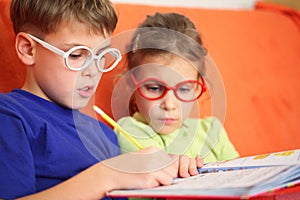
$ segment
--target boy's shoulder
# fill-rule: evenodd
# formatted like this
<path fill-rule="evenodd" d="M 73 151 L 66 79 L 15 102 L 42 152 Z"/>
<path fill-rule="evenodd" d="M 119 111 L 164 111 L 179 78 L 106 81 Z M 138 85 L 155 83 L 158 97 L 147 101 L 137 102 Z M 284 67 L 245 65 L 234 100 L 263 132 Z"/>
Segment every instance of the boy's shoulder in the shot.
<path fill-rule="evenodd" d="M 3 101 L 4 102 L 8 100 L 9 99 L 13 98 L 14 94 L 13 92 L 14 90 L 13 91 L 6 93 L 2 93 L 1 91 L 0 96 L 0 101 Z"/>
<path fill-rule="evenodd" d="M 0 108 L 7 109 L 11 108 L 15 108 L 22 105 L 22 94 L 21 96 L 18 92 L 14 92 L 19 90 L 18 89 L 7 93 L 0 93 Z"/>
<path fill-rule="evenodd" d="M 14 110 L 19 112 L 29 110 L 27 111 L 32 111 L 36 109 L 40 109 L 39 105 L 43 105 L 46 107 L 48 106 L 46 100 L 39 97 L 31 93 L 21 89 L 15 89 L 8 93 L 1 93 L 0 96 L 0 105 L 1 109 L 5 109 Z M 49 102 L 48 102 L 50 104 L 54 104 Z"/>

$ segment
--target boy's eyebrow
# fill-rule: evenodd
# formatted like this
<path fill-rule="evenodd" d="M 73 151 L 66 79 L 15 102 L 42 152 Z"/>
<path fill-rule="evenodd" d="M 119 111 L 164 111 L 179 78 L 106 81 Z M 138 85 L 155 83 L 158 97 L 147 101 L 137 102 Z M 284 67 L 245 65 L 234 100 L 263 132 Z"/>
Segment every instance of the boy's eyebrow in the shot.
<path fill-rule="evenodd" d="M 110 47 L 110 43 L 104 43 L 106 44 L 102 44 L 93 48 L 94 49 L 90 48 L 93 50 L 97 50 L 97 51 L 106 49 Z M 77 46 L 84 46 L 89 47 L 83 44 L 75 43 L 67 43 L 65 44 L 64 45 L 70 48 Z"/>
<path fill-rule="evenodd" d="M 103 41 L 103 43 L 99 44 L 99 47 L 98 44 L 95 48 L 94 46 L 94 49 L 100 48 L 97 50 L 103 50 L 110 47 L 111 45 L 111 44 L 110 40 L 107 40 Z"/>
<path fill-rule="evenodd" d="M 106 49 L 110 47 L 110 44 L 107 44 L 107 45 L 99 48 L 98 50 L 102 50 Z M 98 47 L 94 48 L 95 49 Z"/>
<path fill-rule="evenodd" d="M 111 38 L 106 38 L 101 42 L 98 43 L 100 44 L 96 44 L 96 46 L 92 49 L 96 49 L 99 48 L 99 50 L 102 50 L 107 48 L 110 47 L 111 43 Z M 71 41 L 68 43 L 64 43 L 65 46 L 73 47 L 76 46 L 85 46 L 91 48 L 85 44 L 78 43 L 75 41 Z"/>

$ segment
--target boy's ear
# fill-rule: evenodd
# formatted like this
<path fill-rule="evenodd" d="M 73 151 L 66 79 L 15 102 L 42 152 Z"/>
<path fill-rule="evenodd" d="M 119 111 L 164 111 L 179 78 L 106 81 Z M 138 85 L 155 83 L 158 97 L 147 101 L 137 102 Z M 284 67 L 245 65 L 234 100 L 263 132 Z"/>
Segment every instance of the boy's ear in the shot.
<path fill-rule="evenodd" d="M 20 60 L 26 65 L 33 65 L 35 62 L 34 58 L 35 50 L 35 46 L 36 48 L 34 41 L 25 33 L 21 32 L 17 34 L 15 42 L 15 46 L 17 54 Z"/>

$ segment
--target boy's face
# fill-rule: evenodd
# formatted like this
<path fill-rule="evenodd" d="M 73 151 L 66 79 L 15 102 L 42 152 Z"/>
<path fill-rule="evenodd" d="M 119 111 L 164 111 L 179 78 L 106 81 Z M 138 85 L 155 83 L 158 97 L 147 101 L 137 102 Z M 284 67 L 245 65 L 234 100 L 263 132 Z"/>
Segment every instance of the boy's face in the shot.
<path fill-rule="evenodd" d="M 183 121 L 189 116 L 194 103 L 195 102 L 184 102 L 178 99 L 174 94 L 174 90 L 169 90 L 162 98 L 155 100 L 149 100 L 140 95 L 140 93 L 136 91 L 134 94 L 134 100 L 139 111 L 146 123 L 150 125 L 155 131 L 161 134 L 167 134 L 182 126 Z M 145 66 L 140 67 L 135 74 L 135 79 L 139 82 L 148 78 L 155 78 L 160 80 L 164 82 L 169 86 L 173 87 L 179 83 L 183 81 L 190 80 L 198 80 L 198 73 L 196 69 L 189 63 L 177 56 L 173 56 L 171 59 L 157 56 L 153 57 L 147 56 L 140 64 Z M 154 84 L 152 86 L 150 83 L 148 90 L 155 92 L 159 90 L 158 86 Z"/>
<path fill-rule="evenodd" d="M 27 81 L 24 88 L 43 98 L 54 102 L 69 108 L 76 109 L 85 107 L 96 90 L 98 84 L 102 74 L 96 67 L 96 62 L 93 61 L 88 67 L 80 71 L 73 71 L 67 68 L 65 61 L 63 57 L 52 52 L 35 42 L 35 47 L 34 64 L 29 67 L 29 72 L 32 79 L 30 79 L 30 83 Z M 102 49 L 108 47 L 109 41 L 104 36 L 91 33 L 89 28 L 83 24 L 74 22 L 75 23 L 64 23 L 59 26 L 56 32 L 45 35 L 43 39 L 46 42 L 66 52 L 74 46 L 85 46 L 93 50 L 95 54 Z"/>

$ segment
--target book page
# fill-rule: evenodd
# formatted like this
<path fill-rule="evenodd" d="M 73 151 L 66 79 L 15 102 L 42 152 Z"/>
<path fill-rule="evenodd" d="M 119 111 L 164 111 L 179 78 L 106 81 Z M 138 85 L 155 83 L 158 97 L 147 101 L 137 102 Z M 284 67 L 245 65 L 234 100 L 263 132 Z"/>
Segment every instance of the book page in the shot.
<path fill-rule="evenodd" d="M 176 180 L 174 184 L 170 186 L 157 188 L 160 189 L 197 189 L 204 188 L 202 189 L 215 188 L 220 188 L 243 187 L 249 187 L 260 183 L 266 181 L 272 177 L 277 175 L 289 167 L 281 166 L 279 167 L 257 168 L 241 170 L 230 171 L 214 173 L 210 173 L 200 174 L 192 177 L 180 179 Z"/>
<path fill-rule="evenodd" d="M 240 158 L 219 162 L 204 164 L 206 165 L 198 170 L 203 170 L 203 173 L 187 178 L 183 178 L 175 179 L 172 185 L 147 189 L 127 190 L 119 190 L 113 191 L 108 195 L 113 196 L 142 197 L 165 197 L 167 196 L 182 197 L 190 196 L 195 197 L 203 197 L 207 196 L 216 197 L 226 196 L 231 197 L 245 197 L 295 184 L 300 183 L 300 149 L 287 151 Z"/>
<path fill-rule="evenodd" d="M 300 149 L 296 149 L 298 150 L 293 150 L 281 152 L 272 153 L 246 157 L 238 158 L 236 159 L 217 162 L 207 163 L 203 168 L 202 166 L 203 169 L 208 168 L 233 167 L 257 166 L 270 166 L 285 165 L 289 165 L 300 164 Z"/>
<path fill-rule="evenodd" d="M 200 174 L 192 177 L 180 179 L 176 179 L 172 185 L 147 189 L 127 190 L 119 190 L 113 191 L 108 195 L 112 196 L 159 197 L 175 196 L 179 197 L 196 196 L 208 196 L 215 197 L 219 196 L 238 197 L 247 197 L 259 193 L 269 191 L 275 188 L 278 188 L 294 183 L 300 182 L 300 165 L 296 166 L 283 166 L 269 167 L 255 168 L 242 170 L 228 171 L 213 173 Z"/>

